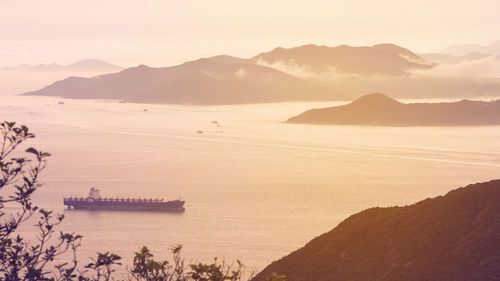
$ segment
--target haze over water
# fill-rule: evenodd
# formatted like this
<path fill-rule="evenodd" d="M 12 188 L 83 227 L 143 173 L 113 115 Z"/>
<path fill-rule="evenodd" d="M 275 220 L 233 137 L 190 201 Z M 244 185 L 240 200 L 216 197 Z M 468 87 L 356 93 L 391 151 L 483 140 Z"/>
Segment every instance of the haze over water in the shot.
<path fill-rule="evenodd" d="M 209 261 L 216 256 L 230 261 L 237 259 L 258 271 L 271 262 L 302 246 L 314 237 L 330 230 L 349 215 L 370 207 L 404 205 L 442 194 L 461 186 L 498 177 L 500 165 L 500 126 L 459 127 L 375 127 L 294 125 L 281 122 L 308 109 L 339 104 L 334 102 L 215 106 L 185 106 L 140 104 L 33 97 L 18 97 L 3 95 L 0 104 L 0 117 L 27 125 L 38 136 L 26 144 L 53 153 L 43 177 L 43 192 L 38 192 L 35 199 L 42 206 L 64 212 L 66 218 L 62 227 L 66 231 L 79 233 L 84 236 L 83 245 L 79 252 L 80 257 L 94 256 L 95 252 L 113 252 L 123 256 L 127 265 L 140 246 L 147 245 L 157 257 L 169 257 L 169 246 L 183 244 L 187 260 Z M 136 212 L 63 211 L 62 197 L 67 196 L 86 196 L 91 185 L 99 188 L 104 197 L 137 197 L 174 199 L 181 197 L 186 200 L 186 213 L 180 214 Z M 215 119 L 221 126 L 212 123 Z"/>

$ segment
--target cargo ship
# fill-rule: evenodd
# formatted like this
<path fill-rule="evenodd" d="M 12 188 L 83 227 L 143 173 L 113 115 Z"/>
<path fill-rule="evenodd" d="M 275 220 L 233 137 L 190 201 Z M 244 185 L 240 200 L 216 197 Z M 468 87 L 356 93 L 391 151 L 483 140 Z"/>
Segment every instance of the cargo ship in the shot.
<path fill-rule="evenodd" d="M 164 201 L 163 199 L 117 198 L 102 198 L 99 189 L 92 187 L 89 192 L 89 194 L 86 198 L 82 197 L 66 197 L 63 199 L 64 205 L 71 209 L 98 210 L 111 210 L 134 211 L 147 211 L 170 212 L 185 212 L 184 203 L 186 202 L 181 200 Z"/>

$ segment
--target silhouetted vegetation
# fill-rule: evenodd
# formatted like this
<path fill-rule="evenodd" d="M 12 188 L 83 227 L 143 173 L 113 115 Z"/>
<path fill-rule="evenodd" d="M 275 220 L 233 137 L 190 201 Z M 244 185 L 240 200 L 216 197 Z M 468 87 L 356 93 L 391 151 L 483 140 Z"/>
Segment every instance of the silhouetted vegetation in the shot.
<path fill-rule="evenodd" d="M 112 280 L 163 281 L 239 281 L 244 279 L 245 268 L 239 260 L 233 265 L 229 265 L 216 259 L 210 264 L 201 263 L 186 265 L 181 255 L 181 245 L 172 247 L 172 260 L 155 260 L 147 246 L 136 253 L 131 268 L 122 268 L 121 257 L 112 253 L 100 253 L 88 264 L 82 265 L 77 256 L 77 249 L 81 244 L 82 236 L 74 233 L 67 233 L 55 230 L 65 217 L 35 206 L 32 201 L 33 194 L 42 186 L 38 177 L 47 164 L 47 159 L 51 154 L 30 147 L 22 153 L 15 150 L 27 140 L 35 137 L 26 126 L 16 126 L 15 122 L 2 122 L 0 128 L 0 280 L 70 280 L 89 281 Z M 27 223 L 35 223 L 35 239 L 28 239 L 19 235 L 19 227 Z M 268 277 L 269 281 L 283 280 L 284 276 L 272 274 Z M 122 274 L 118 274 L 117 270 L 121 267 Z"/>
<path fill-rule="evenodd" d="M 500 272 L 500 180 L 466 186 L 450 192 L 445 196 L 424 200 L 407 207 L 372 208 L 351 216 L 331 231 L 314 239 L 302 248 L 271 264 L 251 280 L 258 281 L 275 281 L 284 280 L 285 276 L 273 272 L 285 273 L 287 281 L 360 280 L 499 280 Z M 50 154 L 31 147 L 19 152 L 20 145 L 35 136 L 24 126 L 18 126 L 13 122 L 2 122 L 0 129 L 0 280 L 68 280 L 91 281 L 101 280 L 172 281 L 240 281 L 246 279 L 245 268 L 239 260 L 230 265 L 216 259 L 211 263 L 186 264 L 182 256 L 180 245 L 171 248 L 171 260 L 157 260 L 148 248 L 144 247 L 137 252 L 130 266 L 122 265 L 120 256 L 112 253 L 99 253 L 89 264 L 82 264 L 76 253 L 82 242 L 82 236 L 57 230 L 65 216 L 35 206 L 31 198 L 41 186 L 39 176 L 46 166 Z M 24 224 L 35 224 L 31 239 L 19 235 L 19 228 Z"/>
<path fill-rule="evenodd" d="M 288 281 L 364 280 L 465 280 L 469 281 L 500 280 L 500 179 L 488 182 L 470 185 L 450 192 L 445 196 L 424 200 L 406 207 L 372 208 L 351 216 L 332 230 L 312 240 L 302 248 L 279 260 L 274 262 L 255 277 L 254 281 L 266 280 L 265 275 L 274 272 L 285 273 Z"/>

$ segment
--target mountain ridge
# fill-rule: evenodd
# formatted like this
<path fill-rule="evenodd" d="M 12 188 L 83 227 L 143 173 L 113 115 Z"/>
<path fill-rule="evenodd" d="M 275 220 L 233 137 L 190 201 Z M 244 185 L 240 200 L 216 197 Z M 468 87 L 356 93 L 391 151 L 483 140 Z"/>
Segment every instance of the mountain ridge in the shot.
<path fill-rule="evenodd" d="M 257 65 L 231 57 L 213 57 L 211 58 L 204 58 L 169 67 L 156 68 L 143 65 L 126 69 L 116 73 L 107 74 L 89 78 L 79 78 L 73 77 L 56 82 L 37 91 L 29 92 L 23 95 L 48 95 L 69 98 L 98 99 L 114 99 L 135 102 L 143 102 L 185 104 L 220 104 L 249 103 L 311 100 L 348 99 L 348 97 L 337 91 L 312 85 L 295 77 L 275 69 Z"/>
<path fill-rule="evenodd" d="M 465 55 L 460 56 L 456 56 L 451 54 L 445 53 L 429 53 L 419 54 L 421 57 L 429 61 L 440 64 L 457 64 L 463 62 L 468 62 L 475 61 L 487 58 L 492 56 L 492 55 L 480 53 L 478 52 L 472 52 Z"/>
<path fill-rule="evenodd" d="M 462 56 L 468 53 L 476 52 L 483 53 L 491 55 L 496 55 L 500 54 L 500 40 L 497 40 L 487 45 L 483 45 L 471 43 L 465 44 L 459 44 L 450 46 L 440 51 L 439 53 L 448 53 L 457 56 Z"/>
<path fill-rule="evenodd" d="M 399 280 L 447 280 L 464 281 L 497 280 L 500 275 L 498 264 L 500 257 L 500 198 L 500 179 L 486 182 L 473 184 L 450 191 L 446 195 L 420 201 L 412 205 L 400 207 L 371 208 L 350 216 L 330 231 L 313 239 L 303 247 L 272 263 L 257 275 L 251 281 L 265 281 L 265 276 L 274 272 L 286 275 L 286 281 L 310 281 L 349 280 L 353 281 L 376 280 L 394 281 Z"/>
<path fill-rule="evenodd" d="M 413 103 L 407 104 L 399 102 L 383 94 L 377 93 L 366 95 L 348 104 L 334 107 L 323 108 L 307 110 L 299 115 L 288 119 L 286 123 L 338 125 L 405 126 L 464 126 L 487 125 L 500 125 L 500 100 L 487 102 L 481 101 L 462 100 L 458 102 L 426 103 Z"/>
<path fill-rule="evenodd" d="M 57 63 L 32 65 L 24 64 L 14 67 L 6 67 L 2 70 L 13 71 L 28 71 L 51 72 L 61 71 L 80 72 L 91 72 L 118 71 L 124 69 L 123 67 L 102 60 L 92 59 L 87 59 L 83 60 L 80 60 L 70 64 L 55 64 Z"/>
<path fill-rule="evenodd" d="M 334 47 L 321 46 L 309 44 L 291 48 L 276 48 L 271 51 L 259 54 L 250 59 L 256 64 L 271 65 L 278 63 L 292 67 L 306 68 L 312 72 L 327 72 L 334 68 L 336 72 L 345 73 L 356 73 L 366 75 L 382 74 L 399 75 L 406 75 L 408 70 L 413 69 L 428 69 L 433 67 L 414 53 L 402 47 L 392 44 L 385 43 L 372 46 L 355 46 L 341 45 Z"/>
<path fill-rule="evenodd" d="M 203 58 L 168 67 L 153 68 L 145 66 L 128 68 L 114 74 L 115 72 L 85 79 L 67 79 L 57 81 L 38 90 L 23 93 L 27 95 L 59 96 L 65 98 L 88 99 L 113 99 L 134 102 L 143 102 L 181 104 L 223 104 L 304 101 L 350 100 L 367 92 L 389 92 L 396 98 L 417 98 L 495 96 L 500 95 L 500 78 L 490 77 L 475 80 L 466 78 L 433 75 L 436 64 L 430 63 L 409 50 L 394 44 L 387 44 L 353 47 L 345 45 L 334 47 L 321 46 L 310 44 L 288 49 L 279 47 L 248 59 L 225 55 Z"/>

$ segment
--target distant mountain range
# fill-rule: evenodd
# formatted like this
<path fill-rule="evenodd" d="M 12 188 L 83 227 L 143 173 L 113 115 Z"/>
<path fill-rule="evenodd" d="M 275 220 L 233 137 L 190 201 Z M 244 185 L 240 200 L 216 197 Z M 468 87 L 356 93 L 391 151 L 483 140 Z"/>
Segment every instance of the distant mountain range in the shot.
<path fill-rule="evenodd" d="M 488 182 L 475 184 L 454 190 L 443 196 L 424 200 L 412 205 L 403 207 L 371 208 L 349 217 L 332 230 L 312 240 L 303 247 L 272 263 L 256 276 L 252 281 L 266 281 L 265 276 L 275 273 L 286 275 L 286 281 L 312 281 L 348 280 L 355 281 L 378 280 L 392 281 L 409 280 L 439 280 L 472 281 L 498 280 L 500 273 L 500 179 Z"/>
<path fill-rule="evenodd" d="M 289 49 L 277 48 L 249 59 L 238 58 L 224 55 L 201 59 L 170 67 L 156 68 L 144 66 L 129 68 L 119 72 L 88 78 L 71 77 L 54 83 L 36 91 L 24 93 L 28 95 L 59 96 L 65 98 L 88 99 L 113 99 L 140 102 L 186 104 L 226 104 L 295 101 L 350 100 L 367 92 L 386 92 L 397 98 L 417 98 L 491 96 L 500 95 L 500 78 L 490 77 L 485 82 L 459 77 L 434 76 L 430 74 L 436 65 L 406 49 L 392 44 L 380 44 L 369 47 L 353 47 L 344 45 L 335 47 L 308 45 Z"/>
<path fill-rule="evenodd" d="M 479 53 L 491 55 L 496 55 L 500 54 L 500 40 L 499 40 L 485 46 L 477 44 L 465 44 L 455 45 L 448 47 L 444 49 L 439 53 L 449 54 L 457 56 L 463 56 L 472 53 Z"/>
<path fill-rule="evenodd" d="M 277 48 L 269 52 L 260 54 L 251 59 L 257 64 L 288 68 L 297 68 L 301 70 L 316 73 L 335 72 L 345 74 L 368 75 L 406 75 L 408 70 L 423 69 L 431 69 L 433 66 L 417 55 L 410 51 L 401 47 L 391 44 L 381 44 L 370 47 L 366 46 L 360 47 L 355 47 L 344 45 L 333 47 L 310 45 L 306 45 L 299 47 L 289 49 Z"/>
<path fill-rule="evenodd" d="M 397 101 L 383 94 L 376 93 L 364 96 L 347 105 L 309 110 L 297 116 L 291 118 L 286 122 L 291 123 L 324 124 L 341 125 L 367 125 L 390 126 L 447 126 L 470 125 L 500 125 L 500 100 L 490 102 L 463 100 L 458 102 L 444 103 L 419 103 L 405 104 Z"/>
<path fill-rule="evenodd" d="M 386 92 L 397 98 L 413 98 L 493 96 L 500 95 L 500 77 L 482 81 L 462 77 L 444 76 L 438 71 L 434 72 L 437 63 L 429 61 L 406 49 L 393 44 L 380 44 L 369 47 L 353 47 L 344 45 L 336 47 L 309 45 L 289 49 L 277 48 L 269 52 L 260 54 L 251 59 L 254 63 L 274 68 L 316 84 L 339 90 L 351 96 L 358 97 L 367 92 Z"/>
<path fill-rule="evenodd" d="M 452 54 L 432 53 L 419 54 L 421 57 L 430 62 L 441 64 L 455 64 L 467 61 L 473 61 L 480 60 L 485 58 L 492 57 L 492 55 L 475 52 L 460 56 L 450 55 Z"/>
<path fill-rule="evenodd" d="M 325 87 L 316 86 L 278 70 L 254 64 L 246 60 L 227 56 L 218 56 L 213 58 L 201 59 L 185 63 L 177 66 L 161 68 L 154 68 L 143 65 L 133 68 L 129 68 L 117 73 L 102 75 L 90 78 L 71 77 L 54 83 L 38 91 L 26 93 L 25 95 L 35 95 L 58 96 L 66 98 L 87 99 L 114 99 L 135 102 L 189 104 L 219 104 L 252 103 L 310 100 L 346 100 L 350 97 Z"/>
<path fill-rule="evenodd" d="M 29 65 L 25 64 L 14 67 L 6 67 L 2 70 L 30 71 L 49 72 L 113 72 L 122 70 L 124 68 L 120 66 L 116 65 L 100 60 L 90 59 L 85 60 L 81 60 L 71 64 L 66 65 L 56 64 L 55 63 L 49 64 Z"/>

